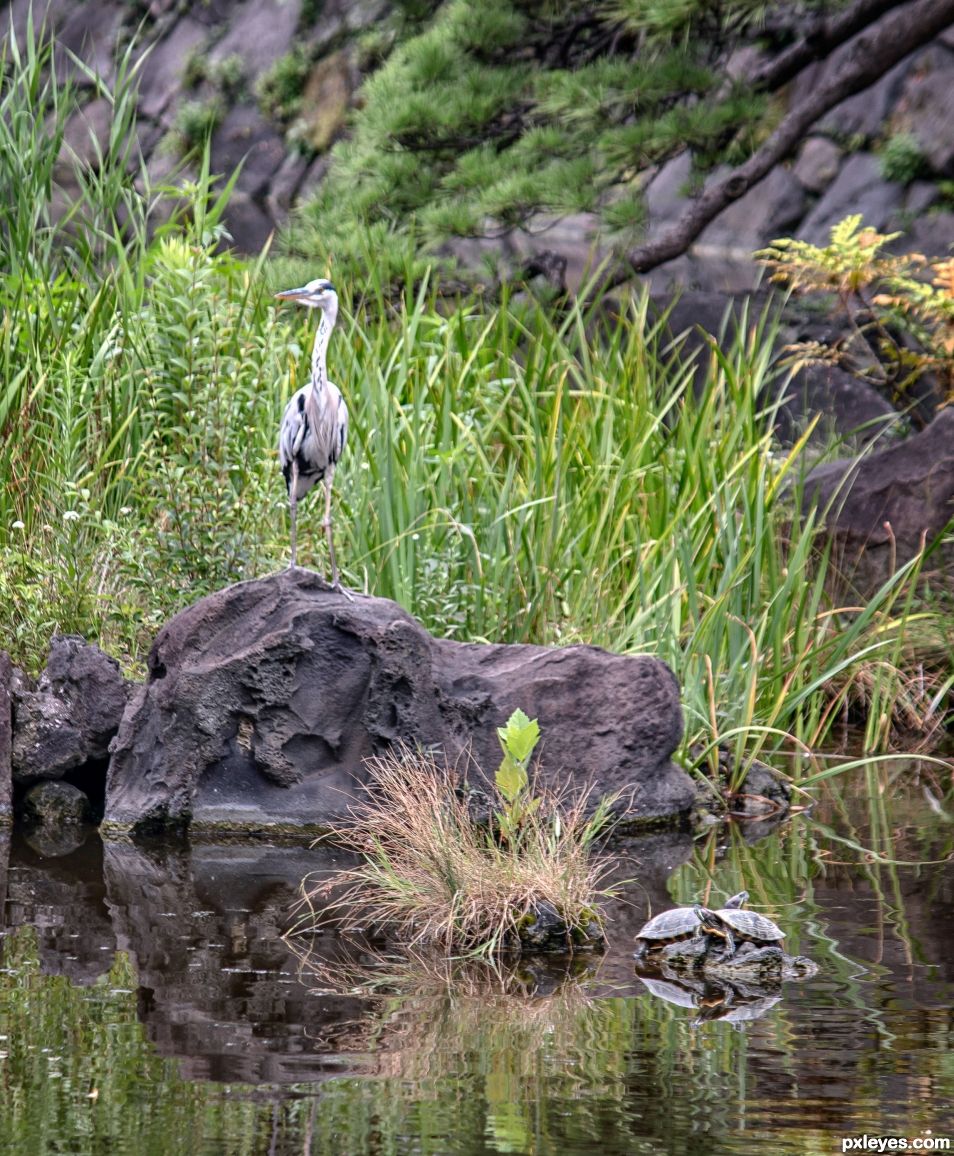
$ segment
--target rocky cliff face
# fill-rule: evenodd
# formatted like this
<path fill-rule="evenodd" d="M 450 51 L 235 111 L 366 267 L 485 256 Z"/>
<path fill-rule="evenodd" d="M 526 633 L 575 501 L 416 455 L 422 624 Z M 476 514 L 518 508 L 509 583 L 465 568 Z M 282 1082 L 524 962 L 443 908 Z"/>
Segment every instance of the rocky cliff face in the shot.
<path fill-rule="evenodd" d="M 340 135 L 360 81 L 356 35 L 380 21 L 389 6 L 384 0 L 252 0 L 182 5 L 170 0 L 153 0 L 143 8 L 116 0 L 88 0 L 75 3 L 53 0 L 32 4 L 36 26 L 44 18 L 63 48 L 81 57 L 111 85 L 116 81 L 116 55 L 135 38 L 140 65 L 138 103 L 140 141 L 153 185 L 181 166 L 181 155 L 212 126 L 212 172 L 229 175 L 239 164 L 243 165 L 226 221 L 238 250 L 258 252 L 293 204 L 321 179 L 329 145 Z M 65 148 L 90 165 L 109 140 L 111 113 L 109 100 L 97 94 L 88 75 L 71 66 L 64 51 L 59 62 L 89 94 L 85 106 L 68 125 Z M 0 19 L 24 37 L 30 0 L 0 5 Z M 61 176 L 68 183 L 70 166 L 64 164 Z"/>
<path fill-rule="evenodd" d="M 140 140 L 154 184 L 179 164 L 178 154 L 212 126 L 212 170 L 223 175 L 242 165 L 226 221 L 238 250 L 257 252 L 291 208 L 322 180 L 329 148 L 344 131 L 370 59 L 360 46 L 360 35 L 371 30 L 384 45 L 392 33 L 388 0 L 249 0 L 180 5 L 171 0 L 152 0 L 145 9 L 116 0 L 52 1 L 34 6 L 37 22 L 42 12 L 62 43 L 111 81 L 115 75 L 114 53 L 141 28 Z M 655 272 L 653 280 L 661 288 L 672 282 L 725 291 L 750 290 L 757 276 L 750 252 L 783 234 L 824 242 L 832 225 L 850 212 L 863 212 L 867 224 L 880 231 L 905 230 L 907 247 L 930 254 L 944 254 L 954 238 L 954 211 L 947 182 L 954 176 L 954 28 L 931 46 L 910 56 L 866 92 L 845 101 L 816 126 L 793 161 L 785 163 L 711 225 L 686 255 Z M 595 217 L 568 216 L 537 238 L 521 233 L 494 243 L 518 265 L 542 247 L 568 257 L 567 282 L 574 289 L 601 243 Z M 684 209 L 689 158 L 680 156 L 652 176 L 647 189 L 650 236 L 662 230 Z M 76 69 L 76 82 L 88 87 L 89 101 L 68 129 L 67 146 L 90 164 L 109 136 L 110 105 Z M 22 35 L 31 0 L 13 0 L 2 15 Z M 831 63 L 823 63 L 798 83 L 819 85 Z M 481 243 L 462 242 L 460 256 L 478 260 Z"/>

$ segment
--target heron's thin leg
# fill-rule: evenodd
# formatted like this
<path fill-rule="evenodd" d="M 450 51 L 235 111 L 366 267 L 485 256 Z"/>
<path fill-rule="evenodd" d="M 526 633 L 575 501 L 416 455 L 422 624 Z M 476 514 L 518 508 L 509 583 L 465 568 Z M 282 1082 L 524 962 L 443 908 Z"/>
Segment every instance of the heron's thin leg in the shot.
<path fill-rule="evenodd" d="M 298 468 L 297 461 L 293 458 L 291 465 L 291 476 L 289 487 L 290 528 L 291 548 L 290 569 L 296 568 L 297 562 L 297 496 Z"/>
<path fill-rule="evenodd" d="M 330 464 L 324 476 L 325 500 L 325 512 L 323 524 L 326 534 L 331 566 L 332 589 L 341 590 L 333 543 L 332 520 L 331 509 L 334 468 Z"/>

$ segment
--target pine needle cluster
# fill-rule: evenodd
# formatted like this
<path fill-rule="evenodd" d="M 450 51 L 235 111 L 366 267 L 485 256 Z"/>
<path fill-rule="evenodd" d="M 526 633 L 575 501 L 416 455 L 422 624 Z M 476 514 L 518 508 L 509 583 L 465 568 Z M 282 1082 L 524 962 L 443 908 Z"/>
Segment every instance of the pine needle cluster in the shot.
<path fill-rule="evenodd" d="M 373 252 L 378 274 L 389 280 L 404 277 L 408 263 L 441 254 L 449 238 L 485 236 L 521 227 L 546 215 L 609 211 L 607 226 L 632 233 L 641 227 L 642 182 L 638 175 L 689 147 L 702 170 L 726 158 L 741 159 L 754 145 L 771 110 L 765 100 L 725 77 L 721 38 L 697 18 L 704 10 L 695 3 L 681 5 L 680 35 L 674 33 L 673 15 L 614 0 L 542 4 L 534 0 L 491 0 L 476 7 L 467 0 L 445 0 L 427 26 L 406 38 L 367 82 L 350 138 L 336 147 L 329 175 L 305 212 L 296 245 L 319 259 L 361 268 Z M 751 5 L 731 5 L 735 30 L 755 16 Z"/>

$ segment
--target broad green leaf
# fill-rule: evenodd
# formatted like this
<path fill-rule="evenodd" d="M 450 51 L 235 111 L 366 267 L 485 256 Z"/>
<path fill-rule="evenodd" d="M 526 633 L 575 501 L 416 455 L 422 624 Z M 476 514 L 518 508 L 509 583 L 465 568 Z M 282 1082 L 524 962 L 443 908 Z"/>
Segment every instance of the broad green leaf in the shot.
<path fill-rule="evenodd" d="M 532 720 L 519 708 L 513 712 L 504 728 L 498 728 L 498 735 L 505 751 L 517 761 L 525 764 L 530 757 L 539 739 L 539 726 L 537 720 Z"/>
<path fill-rule="evenodd" d="M 496 773 L 495 780 L 497 786 L 505 800 L 512 804 L 522 791 L 526 789 L 528 782 L 527 771 L 508 754 L 502 762 Z"/>

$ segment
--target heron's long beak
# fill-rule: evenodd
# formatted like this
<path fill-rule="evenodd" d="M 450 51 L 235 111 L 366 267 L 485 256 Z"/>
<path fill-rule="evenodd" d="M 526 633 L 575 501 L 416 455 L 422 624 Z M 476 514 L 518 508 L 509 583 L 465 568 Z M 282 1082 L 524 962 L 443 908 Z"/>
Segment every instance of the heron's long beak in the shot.
<path fill-rule="evenodd" d="M 306 286 L 299 288 L 277 292 L 274 296 L 278 299 L 287 300 L 297 300 L 310 295 Z"/>

